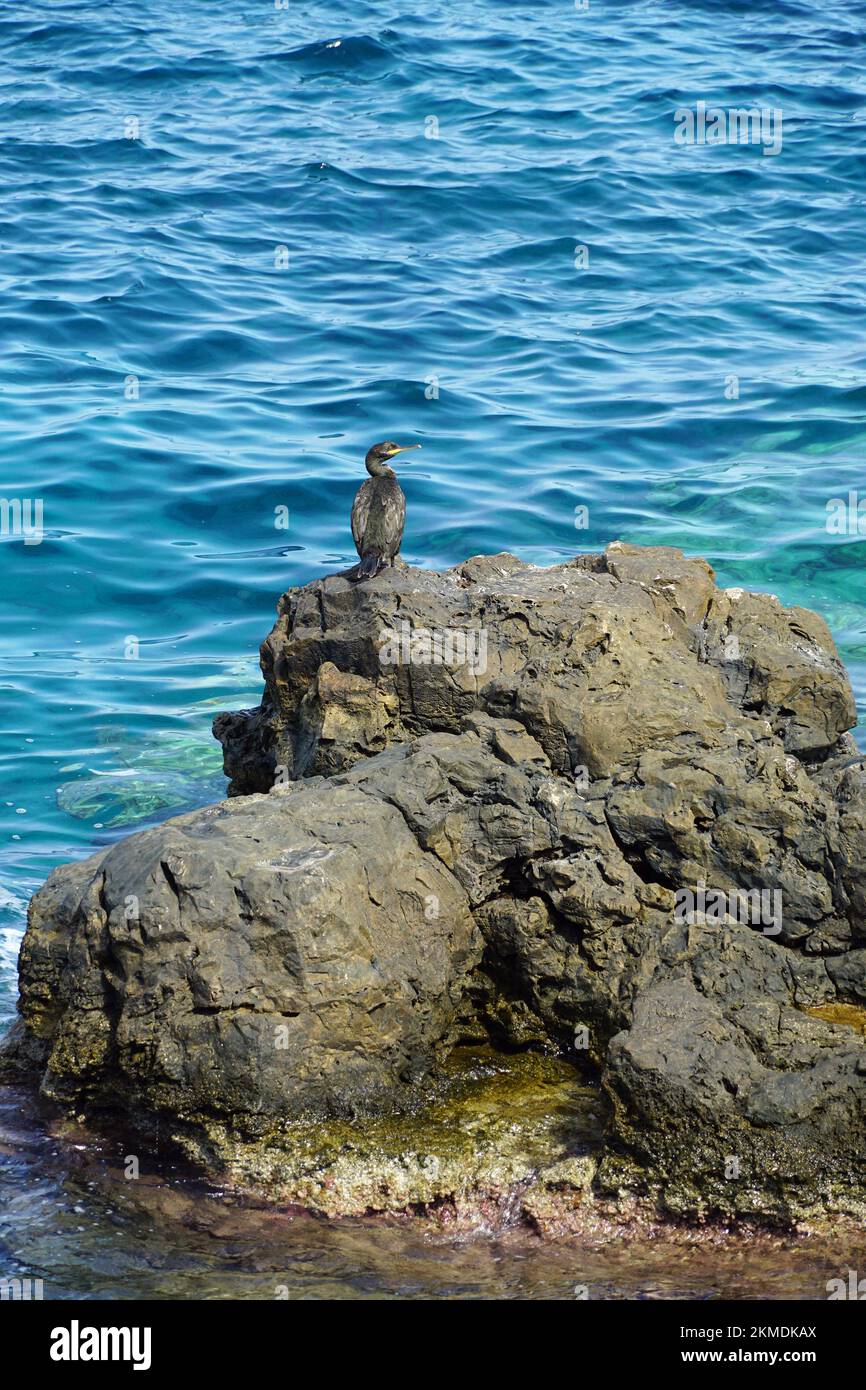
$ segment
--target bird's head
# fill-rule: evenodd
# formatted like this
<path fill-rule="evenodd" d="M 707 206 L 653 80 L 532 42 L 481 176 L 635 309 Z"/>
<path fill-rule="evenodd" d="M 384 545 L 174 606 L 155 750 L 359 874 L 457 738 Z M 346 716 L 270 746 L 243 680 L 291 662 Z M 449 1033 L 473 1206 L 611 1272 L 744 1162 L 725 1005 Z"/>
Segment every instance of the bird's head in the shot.
<path fill-rule="evenodd" d="M 421 448 L 420 444 L 408 446 L 400 446 L 392 441 L 387 441 L 374 445 L 368 452 L 365 459 L 366 470 L 373 476 L 383 476 L 391 471 L 388 467 L 388 462 L 398 454 L 414 449 Z"/>

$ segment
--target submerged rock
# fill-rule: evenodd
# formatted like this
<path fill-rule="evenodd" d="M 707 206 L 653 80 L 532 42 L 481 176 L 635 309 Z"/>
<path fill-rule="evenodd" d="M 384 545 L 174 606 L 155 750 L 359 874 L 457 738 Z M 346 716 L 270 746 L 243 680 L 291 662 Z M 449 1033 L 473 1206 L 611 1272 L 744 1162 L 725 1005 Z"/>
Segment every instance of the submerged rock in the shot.
<path fill-rule="evenodd" d="M 110 828 L 126 825 L 172 809 L 178 809 L 201 797 L 202 786 L 181 774 L 125 771 L 65 783 L 57 789 L 56 798 L 59 809 L 76 818 L 96 822 Z"/>
<path fill-rule="evenodd" d="M 767 596 L 717 590 L 706 562 L 622 544 L 543 570 L 506 556 L 477 557 L 443 574 L 397 567 L 360 586 L 336 575 L 285 594 L 261 657 L 266 689 L 261 708 L 217 717 L 231 799 L 129 838 L 84 863 L 57 869 L 34 899 L 21 959 L 21 1022 L 5 1052 L 55 1099 L 84 1111 L 124 1107 L 141 1123 L 158 1113 L 184 1148 L 216 1175 L 327 1211 L 411 1207 L 504 1188 L 457 1145 L 447 1162 L 434 1143 L 436 1091 L 462 1041 L 562 1054 L 577 1096 L 588 1078 L 601 1084 L 609 1117 L 587 1174 L 587 1142 L 571 1124 L 548 1126 L 543 1160 L 532 1158 L 531 1124 L 516 1118 L 509 1150 L 524 1215 L 587 1200 L 643 1200 L 688 1217 L 716 1214 L 787 1220 L 866 1210 L 866 1043 L 843 1009 L 866 999 L 866 775 L 848 732 L 856 717 L 849 683 L 822 620 Z"/>
<path fill-rule="evenodd" d="M 59 809 L 78 819 L 87 820 L 110 829 L 153 818 L 159 813 L 208 802 L 222 791 L 218 753 L 193 734 L 166 734 L 150 739 L 130 739 L 120 731 L 103 729 L 101 741 L 120 766 L 94 775 L 65 782 L 58 787 L 56 797 Z M 79 765 L 63 771 L 82 771 Z"/>

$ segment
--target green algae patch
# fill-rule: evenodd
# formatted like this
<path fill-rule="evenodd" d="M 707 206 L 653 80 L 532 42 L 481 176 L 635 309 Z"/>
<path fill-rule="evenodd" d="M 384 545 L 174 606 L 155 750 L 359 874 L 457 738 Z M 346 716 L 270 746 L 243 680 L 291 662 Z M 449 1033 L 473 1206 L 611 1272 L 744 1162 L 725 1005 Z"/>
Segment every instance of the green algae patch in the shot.
<path fill-rule="evenodd" d="M 177 1136 L 188 1153 L 238 1188 L 330 1216 L 408 1212 L 447 1212 L 451 1220 L 495 1227 L 521 1218 L 539 1228 L 547 1227 L 588 1197 L 602 1141 L 603 1103 L 597 1091 L 585 1085 L 572 1065 L 560 1058 L 538 1053 L 500 1054 L 485 1048 L 456 1048 L 436 1083 L 421 1090 L 418 1105 L 409 1113 L 344 1120 L 288 1122 L 251 1142 L 210 1121 L 206 1143 L 191 1135 Z"/>
<path fill-rule="evenodd" d="M 808 1007 L 804 1011 L 811 1017 L 833 1024 L 843 1025 L 852 1028 L 862 1036 L 866 1037 L 866 1008 L 856 1005 L 844 1003 L 830 1003 L 821 1005 Z"/>

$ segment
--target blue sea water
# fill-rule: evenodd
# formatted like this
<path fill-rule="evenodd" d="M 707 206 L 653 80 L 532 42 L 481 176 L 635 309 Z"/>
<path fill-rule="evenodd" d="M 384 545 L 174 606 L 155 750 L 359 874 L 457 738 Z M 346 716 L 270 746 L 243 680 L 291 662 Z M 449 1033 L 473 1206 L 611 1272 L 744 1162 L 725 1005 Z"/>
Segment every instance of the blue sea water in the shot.
<path fill-rule="evenodd" d="M 55 863 L 84 854 L 133 827 L 219 796 L 224 785 L 211 715 L 257 700 L 257 651 L 281 591 L 353 560 L 348 514 L 367 446 L 385 437 L 424 445 L 404 474 L 409 513 L 403 554 L 412 564 L 439 567 L 502 548 L 542 564 L 619 539 L 679 545 L 712 561 L 722 582 L 770 590 L 825 615 L 866 709 L 866 526 L 827 531 L 827 502 L 866 488 L 866 356 L 863 267 L 866 250 L 866 11 L 854 0 L 591 0 L 584 10 L 570 0 L 428 0 L 414 7 L 387 0 L 171 0 L 41 3 L 0 7 L 0 497 L 42 506 L 42 543 L 0 535 L 0 1020 L 14 1009 L 14 963 L 27 896 Z M 780 112 L 783 144 L 677 144 L 675 112 L 699 105 Z"/>

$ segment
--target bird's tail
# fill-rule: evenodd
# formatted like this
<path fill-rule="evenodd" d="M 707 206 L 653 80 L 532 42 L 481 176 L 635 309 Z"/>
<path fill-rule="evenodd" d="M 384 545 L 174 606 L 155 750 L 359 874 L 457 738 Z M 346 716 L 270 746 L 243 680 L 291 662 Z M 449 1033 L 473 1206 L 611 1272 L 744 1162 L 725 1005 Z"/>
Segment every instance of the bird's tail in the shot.
<path fill-rule="evenodd" d="M 355 577 L 356 581 L 375 577 L 379 570 L 384 567 L 384 562 L 381 556 L 374 554 L 368 554 L 362 558 L 359 564 L 356 568 Z"/>

